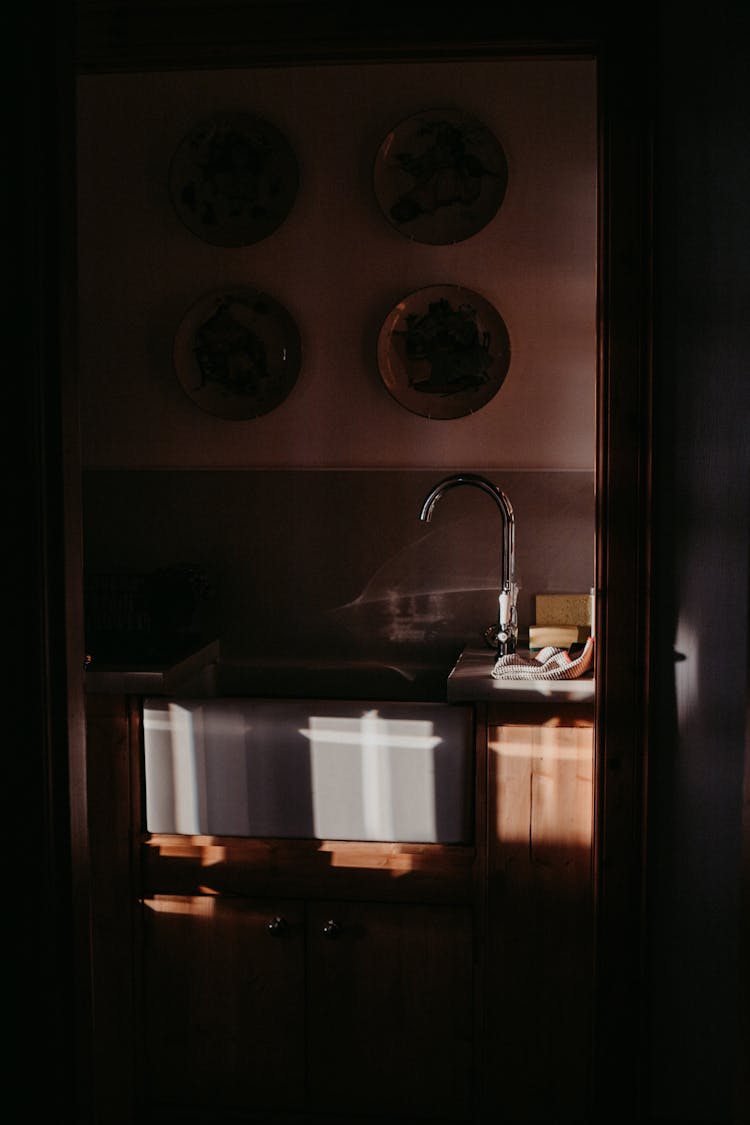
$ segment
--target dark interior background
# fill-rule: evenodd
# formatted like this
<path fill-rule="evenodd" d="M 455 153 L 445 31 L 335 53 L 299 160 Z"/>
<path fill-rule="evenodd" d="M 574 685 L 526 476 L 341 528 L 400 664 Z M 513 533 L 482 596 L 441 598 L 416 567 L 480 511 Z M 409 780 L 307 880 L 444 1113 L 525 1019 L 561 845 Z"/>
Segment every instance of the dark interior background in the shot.
<path fill-rule="evenodd" d="M 651 64 L 655 154 L 654 273 L 654 429 L 653 678 L 651 708 L 641 1034 L 635 1057 L 643 1074 L 642 1119 L 654 1121 L 747 1121 L 747 1066 L 747 829 L 743 840 L 743 778 L 747 754 L 748 642 L 748 273 L 747 16 L 744 4 L 721 0 L 696 17 L 674 0 L 662 0 L 644 13 L 627 6 L 628 19 L 639 20 L 644 55 Z M 76 1085 L 85 1085 L 86 1060 L 77 1056 L 76 1000 L 87 983 L 77 978 L 71 903 L 76 873 L 71 873 L 66 755 L 66 659 L 62 526 L 67 503 L 60 421 L 61 342 L 67 344 L 66 295 L 57 289 L 60 260 L 69 252 L 64 168 L 69 159 L 73 12 L 69 6 L 38 3 L 10 13 L 7 42 L 14 90 L 6 107 L 11 173 L 7 178 L 9 318 L 20 344 L 20 366 L 6 376 L 6 449 L 18 450 L 6 472 L 9 496 L 8 597 L 8 751 L 17 812 L 10 841 L 9 923 L 16 937 L 11 1026 L 15 1057 L 32 1063 L 35 1078 L 22 1091 L 12 1082 L 9 1100 L 23 1093 L 25 1107 L 76 1113 Z M 641 57 L 633 62 L 634 86 L 648 80 Z M 628 1087 L 636 1077 L 628 1064 L 621 1080 Z"/>

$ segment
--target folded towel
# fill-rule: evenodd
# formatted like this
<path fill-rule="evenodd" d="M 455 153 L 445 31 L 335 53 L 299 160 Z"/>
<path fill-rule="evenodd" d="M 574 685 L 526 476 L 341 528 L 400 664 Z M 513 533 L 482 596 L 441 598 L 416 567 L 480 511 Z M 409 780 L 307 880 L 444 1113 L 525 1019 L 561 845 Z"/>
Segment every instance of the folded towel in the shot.
<path fill-rule="evenodd" d="M 526 657 L 516 653 L 499 657 L 490 673 L 494 678 L 516 680 L 563 680 L 579 678 L 592 667 L 594 648 L 594 637 L 589 637 L 582 652 L 577 657 L 571 657 L 567 650 L 547 645 L 532 657 Z"/>

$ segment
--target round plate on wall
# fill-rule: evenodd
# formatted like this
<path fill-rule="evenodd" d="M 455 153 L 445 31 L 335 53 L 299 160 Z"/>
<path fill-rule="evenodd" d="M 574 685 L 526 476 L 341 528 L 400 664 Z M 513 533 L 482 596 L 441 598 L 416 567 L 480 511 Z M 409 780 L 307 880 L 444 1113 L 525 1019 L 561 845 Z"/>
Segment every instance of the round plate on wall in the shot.
<path fill-rule="evenodd" d="M 411 412 L 433 419 L 454 419 L 474 413 L 486 405 L 502 386 L 510 364 L 510 343 L 507 328 L 499 312 L 482 296 L 461 286 L 439 285 L 420 289 L 403 298 L 386 317 L 378 337 L 377 354 L 379 370 L 386 387 L 395 400 Z"/>
<path fill-rule="evenodd" d="M 508 177 L 507 159 L 500 142 L 483 123 L 461 109 L 428 109 L 404 120 L 386 135 L 376 156 L 373 175 L 375 196 L 385 217 L 403 235 L 420 243 L 447 245 L 465 240 L 485 227 L 496 214 L 505 196 Z"/>
<path fill-rule="evenodd" d="M 214 114 L 194 126 L 183 139 L 173 156 L 169 171 L 169 194 L 176 213 L 190 231 L 208 243 L 226 247 L 239 247 L 258 242 L 274 232 L 289 214 L 297 194 L 299 179 L 297 159 L 288 141 L 274 125 L 260 118 L 240 113 Z"/>
<path fill-rule="evenodd" d="M 178 378 L 184 390 L 201 409 L 220 418 L 231 420 L 248 420 L 269 413 L 287 398 L 296 382 L 301 366 L 301 343 L 298 329 L 290 313 L 272 297 L 251 288 L 238 287 L 206 294 L 190 308 L 177 331 L 174 347 L 174 362 Z"/>

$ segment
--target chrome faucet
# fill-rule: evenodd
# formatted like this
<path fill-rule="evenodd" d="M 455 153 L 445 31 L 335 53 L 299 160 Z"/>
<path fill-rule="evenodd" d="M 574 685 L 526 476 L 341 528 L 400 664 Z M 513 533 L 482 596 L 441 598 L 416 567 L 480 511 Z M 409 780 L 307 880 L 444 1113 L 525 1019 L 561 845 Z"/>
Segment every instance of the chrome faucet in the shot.
<path fill-rule="evenodd" d="M 442 479 L 430 492 L 425 499 L 420 514 L 422 522 L 430 522 L 436 504 L 446 492 L 460 485 L 473 485 L 492 497 L 500 510 L 503 523 L 500 586 L 498 602 L 498 617 L 496 639 L 498 656 L 514 653 L 517 648 L 518 631 L 517 614 L 517 588 L 515 580 L 515 546 L 514 513 L 508 497 L 488 479 L 474 473 L 458 473 Z"/>

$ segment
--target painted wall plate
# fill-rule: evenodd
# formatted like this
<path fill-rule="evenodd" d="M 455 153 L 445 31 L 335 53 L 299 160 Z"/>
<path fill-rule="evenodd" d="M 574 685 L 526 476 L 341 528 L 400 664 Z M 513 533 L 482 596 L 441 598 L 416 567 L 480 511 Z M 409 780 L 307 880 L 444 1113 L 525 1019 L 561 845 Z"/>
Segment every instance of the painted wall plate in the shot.
<path fill-rule="evenodd" d="M 292 207 L 298 190 L 299 176 L 297 159 L 286 137 L 270 122 L 247 114 L 216 114 L 196 124 L 183 139 L 174 153 L 169 170 L 169 193 L 175 211 L 186 227 L 205 242 L 226 247 L 239 247 L 258 242 L 273 233 L 284 222 Z"/>
<path fill-rule="evenodd" d="M 510 363 L 510 340 L 503 318 L 491 303 L 475 292 L 457 285 L 437 285 L 418 290 L 404 297 L 389 313 L 380 330 L 377 347 L 378 367 L 385 386 L 396 401 L 412 412 L 432 419 L 455 419 L 478 411 L 494 397 L 504 382 Z"/>
<path fill-rule="evenodd" d="M 481 121 L 459 109 L 428 109 L 409 117 L 393 128 L 383 140 L 376 156 L 373 174 L 374 193 L 385 217 L 402 235 L 421 243 L 445 245 L 463 241 L 484 228 L 496 214 L 505 196 L 508 178 L 507 160 L 500 141 Z"/>
<path fill-rule="evenodd" d="M 218 417 L 231 420 L 247 420 L 269 413 L 286 399 L 296 382 L 301 367 L 301 343 L 298 329 L 290 313 L 273 298 L 252 288 L 238 287 L 206 294 L 189 309 L 177 332 L 174 347 L 174 364 L 179 381 L 187 394 L 201 409 Z"/>

